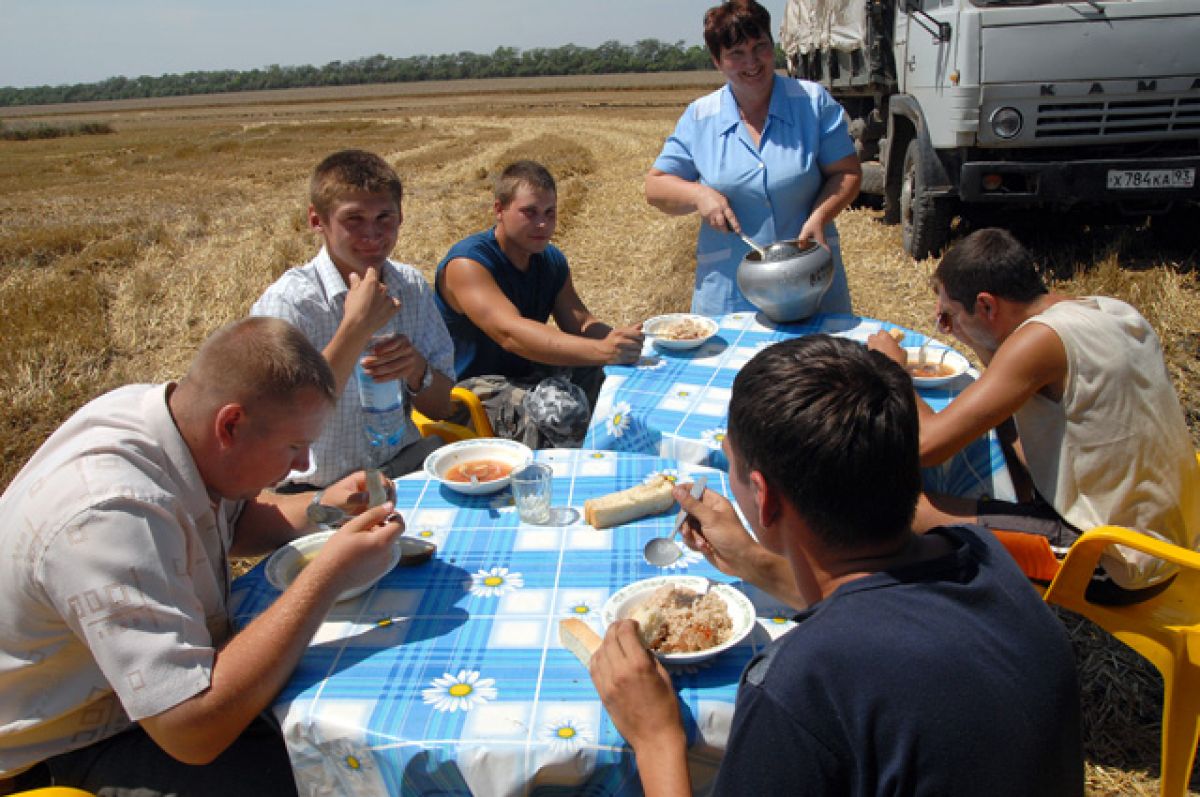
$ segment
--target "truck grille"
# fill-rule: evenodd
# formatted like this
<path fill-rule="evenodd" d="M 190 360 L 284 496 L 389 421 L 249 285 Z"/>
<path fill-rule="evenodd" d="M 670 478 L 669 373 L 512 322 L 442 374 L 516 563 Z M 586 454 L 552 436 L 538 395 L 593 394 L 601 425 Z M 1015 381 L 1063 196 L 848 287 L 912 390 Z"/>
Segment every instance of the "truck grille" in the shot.
<path fill-rule="evenodd" d="M 1160 136 L 1164 134 L 1200 134 L 1200 97 L 1157 97 L 1152 99 L 1092 100 L 1073 102 L 1057 100 L 1053 103 L 1039 104 L 1035 136 L 1041 139 L 1081 136 L 1133 140 L 1146 136 Z"/>

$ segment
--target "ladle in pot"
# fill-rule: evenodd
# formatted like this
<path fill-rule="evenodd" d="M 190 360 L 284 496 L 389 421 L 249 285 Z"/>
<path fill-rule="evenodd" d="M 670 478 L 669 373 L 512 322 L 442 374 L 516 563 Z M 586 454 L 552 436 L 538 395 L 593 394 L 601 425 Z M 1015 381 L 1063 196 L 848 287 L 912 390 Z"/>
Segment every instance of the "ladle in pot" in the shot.
<path fill-rule="evenodd" d="M 735 232 L 727 220 L 726 225 L 729 232 L 733 232 L 739 236 L 745 243 L 758 253 L 761 258 L 766 259 L 767 255 L 767 249 L 759 245 L 752 239 L 743 233 L 741 232 Z"/>

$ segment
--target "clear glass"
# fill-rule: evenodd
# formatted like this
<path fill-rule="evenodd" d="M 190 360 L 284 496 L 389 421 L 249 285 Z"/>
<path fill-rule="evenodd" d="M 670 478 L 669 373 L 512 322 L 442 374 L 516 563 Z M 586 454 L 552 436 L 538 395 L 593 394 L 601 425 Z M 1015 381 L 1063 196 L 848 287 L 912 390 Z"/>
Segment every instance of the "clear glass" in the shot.
<path fill-rule="evenodd" d="M 521 522 L 536 524 L 545 524 L 550 521 L 551 513 L 552 481 L 553 470 L 546 464 L 532 463 L 512 473 L 511 478 L 511 488 Z"/>

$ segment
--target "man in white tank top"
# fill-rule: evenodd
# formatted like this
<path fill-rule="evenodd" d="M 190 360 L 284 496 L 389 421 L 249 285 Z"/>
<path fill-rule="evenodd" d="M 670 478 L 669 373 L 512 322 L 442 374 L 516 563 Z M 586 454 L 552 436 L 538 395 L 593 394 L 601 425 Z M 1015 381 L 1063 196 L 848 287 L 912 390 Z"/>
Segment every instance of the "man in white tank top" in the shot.
<path fill-rule="evenodd" d="M 1171 383 L 1157 335 L 1143 317 L 1129 304 L 1106 297 L 1074 298 L 1048 291 L 1029 254 L 1010 233 L 995 228 L 975 231 L 948 251 L 934 274 L 939 331 L 951 334 L 973 349 L 986 367 L 983 375 L 938 414 L 921 401 L 921 463 L 924 467 L 944 462 L 981 435 L 1013 418 L 1017 429 L 1016 462 L 1010 462 L 1021 499 L 1019 504 L 931 495 L 922 497 L 915 526 L 925 528 L 972 519 L 986 526 L 1043 534 L 1055 545 L 1068 546 L 1086 529 L 1105 524 L 1121 525 L 1192 550 L 1200 544 L 1200 473 L 1183 413 Z M 1097 584 L 1093 594 L 1116 601 L 1145 597 L 1147 589 L 1164 583 L 1174 572 L 1167 564 L 1123 547 L 1114 547 L 1100 560 L 1111 585 Z M 874 335 L 868 345 L 903 363 L 904 353 L 889 335 Z"/>

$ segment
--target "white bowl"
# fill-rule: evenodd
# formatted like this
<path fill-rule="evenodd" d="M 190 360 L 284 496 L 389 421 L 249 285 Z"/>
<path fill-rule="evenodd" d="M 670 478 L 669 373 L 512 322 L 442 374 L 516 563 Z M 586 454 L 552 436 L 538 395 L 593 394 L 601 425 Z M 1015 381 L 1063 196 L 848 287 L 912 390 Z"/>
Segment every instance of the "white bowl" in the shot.
<path fill-rule="evenodd" d="M 970 368 L 970 362 L 955 350 L 936 344 L 932 344 L 926 348 L 926 363 L 941 363 L 951 368 L 952 372 L 946 375 L 934 377 L 924 377 L 912 376 L 915 387 L 935 387 L 944 385 L 958 378 Z M 920 347 L 904 347 L 909 365 L 918 363 Z"/>
<path fill-rule="evenodd" d="M 632 611 L 658 588 L 667 584 L 688 588 L 701 593 L 707 588 L 724 600 L 732 623 L 730 637 L 720 644 L 702 651 L 683 653 L 656 653 L 657 657 L 666 663 L 680 665 L 694 664 L 707 660 L 740 643 L 750 634 L 756 623 L 756 613 L 753 604 L 743 592 L 727 584 L 715 582 L 700 576 L 669 575 L 650 578 L 627 585 L 611 595 L 601 609 L 601 619 L 606 627 L 617 620 L 627 618 Z"/>
<path fill-rule="evenodd" d="M 268 559 L 265 566 L 265 576 L 270 584 L 281 591 L 285 590 L 295 579 L 299 573 L 316 555 L 328 539 L 336 532 L 331 530 L 308 535 L 292 541 L 276 550 Z M 338 596 L 337 601 L 349 600 L 362 594 L 399 563 L 402 554 L 400 546 L 397 544 L 392 546 L 388 567 L 380 576 L 363 584 L 345 591 Z"/>
<path fill-rule="evenodd" d="M 718 331 L 718 323 L 713 319 L 702 315 L 678 313 L 655 316 L 643 322 L 643 332 L 652 338 L 655 345 L 661 349 L 672 350 L 687 350 L 697 348 L 709 340 Z M 680 340 L 658 337 L 658 330 L 665 328 L 669 324 L 686 319 L 693 321 L 703 326 L 707 330 L 705 334 L 700 337 Z"/>
<path fill-rule="evenodd" d="M 512 475 L 475 483 L 450 481 L 445 478 L 446 472 L 451 468 L 462 463 L 480 459 L 499 460 L 511 466 L 510 472 L 533 460 L 533 452 L 525 445 L 515 441 L 498 438 L 475 438 L 446 445 L 430 453 L 423 464 L 427 475 L 454 491 L 469 495 L 481 495 L 494 493 L 509 485 Z"/>

